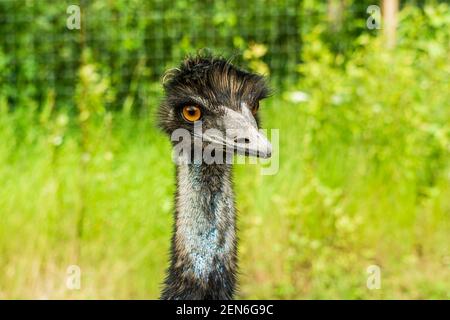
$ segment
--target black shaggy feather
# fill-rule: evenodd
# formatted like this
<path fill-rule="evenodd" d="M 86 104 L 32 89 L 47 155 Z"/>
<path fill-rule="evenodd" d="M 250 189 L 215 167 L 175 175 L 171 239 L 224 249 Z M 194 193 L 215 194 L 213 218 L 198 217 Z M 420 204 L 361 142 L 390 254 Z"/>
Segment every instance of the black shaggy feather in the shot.
<path fill-rule="evenodd" d="M 231 164 L 206 164 L 177 165 L 177 187 L 175 203 L 175 219 L 171 245 L 171 259 L 161 299 L 232 299 L 236 289 L 237 256 L 236 243 L 236 224 L 234 198 L 232 187 Z M 252 106 L 270 94 L 262 76 L 239 69 L 225 59 L 208 56 L 195 56 L 185 60 L 179 68 L 169 71 L 164 78 L 165 97 L 159 109 L 159 125 L 169 137 L 175 129 L 184 128 L 192 132 L 193 125 L 184 120 L 180 113 L 184 105 L 200 105 L 203 112 L 203 129 L 217 128 L 217 118 L 221 116 L 219 107 L 224 106 L 238 112 L 243 105 Z"/>

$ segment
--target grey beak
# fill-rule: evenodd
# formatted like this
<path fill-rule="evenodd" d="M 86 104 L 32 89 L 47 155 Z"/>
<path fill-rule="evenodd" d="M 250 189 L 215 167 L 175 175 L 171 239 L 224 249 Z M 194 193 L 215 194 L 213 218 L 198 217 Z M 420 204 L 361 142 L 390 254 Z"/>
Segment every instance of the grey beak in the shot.
<path fill-rule="evenodd" d="M 222 119 L 222 126 L 225 130 L 225 138 L 217 136 L 215 133 L 209 135 L 207 131 L 203 136 L 208 141 L 221 145 L 227 149 L 227 151 L 233 151 L 241 155 L 252 156 L 264 158 L 271 158 L 272 147 L 271 144 L 265 136 L 258 131 L 257 124 L 255 119 L 248 108 L 245 107 L 241 113 L 227 108 Z"/>

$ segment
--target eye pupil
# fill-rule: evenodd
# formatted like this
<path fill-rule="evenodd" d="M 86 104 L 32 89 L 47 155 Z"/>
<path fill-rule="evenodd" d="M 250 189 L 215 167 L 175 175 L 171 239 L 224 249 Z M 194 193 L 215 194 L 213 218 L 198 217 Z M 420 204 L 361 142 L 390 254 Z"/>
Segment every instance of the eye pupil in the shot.
<path fill-rule="evenodd" d="M 190 105 L 192 106 L 185 106 L 182 111 L 182 114 L 185 120 L 192 122 L 199 120 L 201 116 L 201 111 L 199 107 Z"/>
<path fill-rule="evenodd" d="M 255 115 L 256 115 L 256 114 L 259 109 L 259 103 L 256 103 L 252 108 L 252 114 Z"/>

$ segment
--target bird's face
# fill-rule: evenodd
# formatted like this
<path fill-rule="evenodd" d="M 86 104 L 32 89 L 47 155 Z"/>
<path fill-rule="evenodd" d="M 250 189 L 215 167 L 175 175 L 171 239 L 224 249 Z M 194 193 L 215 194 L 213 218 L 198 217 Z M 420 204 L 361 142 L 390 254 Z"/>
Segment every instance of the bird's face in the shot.
<path fill-rule="evenodd" d="M 229 151 L 239 154 L 267 158 L 271 156 L 271 144 L 264 135 L 259 132 L 258 128 L 259 120 L 258 113 L 260 101 L 269 94 L 264 80 L 261 76 L 243 71 L 236 68 L 224 60 L 207 58 L 196 58 L 188 60 L 178 69 L 170 75 L 170 79 L 165 85 L 166 96 L 159 113 L 160 125 L 170 136 L 176 129 L 186 129 L 194 140 L 201 140 L 201 145 L 203 149 L 213 144 L 218 150 Z"/>

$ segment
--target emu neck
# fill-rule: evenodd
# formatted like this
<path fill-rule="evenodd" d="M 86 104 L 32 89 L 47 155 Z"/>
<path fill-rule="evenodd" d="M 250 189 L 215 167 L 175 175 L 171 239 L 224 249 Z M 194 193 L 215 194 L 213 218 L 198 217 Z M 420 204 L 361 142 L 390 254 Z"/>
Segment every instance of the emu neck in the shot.
<path fill-rule="evenodd" d="M 172 260 L 162 298 L 171 299 L 230 299 L 234 295 L 236 259 L 235 214 L 230 165 L 222 165 L 191 164 L 177 166 L 177 187 L 175 227 L 172 243 Z"/>

